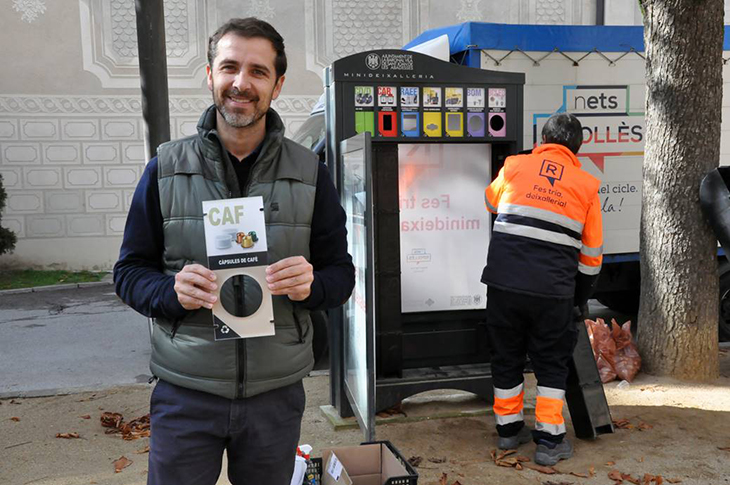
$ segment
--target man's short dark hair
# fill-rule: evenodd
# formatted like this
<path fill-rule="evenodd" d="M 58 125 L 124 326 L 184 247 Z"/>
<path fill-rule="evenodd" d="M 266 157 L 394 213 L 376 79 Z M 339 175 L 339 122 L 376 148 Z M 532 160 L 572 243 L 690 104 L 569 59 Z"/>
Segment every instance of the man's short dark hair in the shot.
<path fill-rule="evenodd" d="M 567 113 L 559 113 L 550 117 L 544 126 L 542 130 L 543 143 L 552 143 L 562 145 L 568 148 L 575 154 L 577 154 L 583 142 L 583 135 L 582 126 L 579 120 L 574 115 Z"/>
<path fill-rule="evenodd" d="M 231 19 L 220 27 L 217 30 L 209 39 L 207 56 L 210 67 L 213 68 L 213 62 L 217 54 L 217 47 L 218 43 L 223 36 L 230 33 L 249 39 L 252 38 L 263 38 L 270 41 L 276 53 L 274 65 L 276 72 L 276 76 L 277 80 L 286 73 L 287 65 L 287 60 L 283 38 L 273 26 L 264 21 L 254 17 L 236 18 Z"/>

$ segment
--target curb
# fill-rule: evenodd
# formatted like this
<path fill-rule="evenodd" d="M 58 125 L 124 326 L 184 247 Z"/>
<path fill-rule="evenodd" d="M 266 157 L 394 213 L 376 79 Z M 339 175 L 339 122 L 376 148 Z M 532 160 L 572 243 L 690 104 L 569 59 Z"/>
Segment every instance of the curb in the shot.
<path fill-rule="evenodd" d="M 493 410 L 485 403 L 484 409 L 475 410 L 469 410 L 438 412 L 427 415 L 417 416 L 408 416 L 403 414 L 399 414 L 388 417 L 381 417 L 376 415 L 375 422 L 376 426 L 391 423 L 409 423 L 432 420 L 457 418 L 489 416 L 493 416 Z M 335 431 L 354 429 L 359 429 L 359 424 L 355 417 L 341 418 L 334 406 L 328 405 L 322 405 L 320 408 L 320 413 L 329 423 Z M 528 405 L 526 402 L 523 410 L 525 415 L 534 415 L 534 405 Z"/>
<path fill-rule="evenodd" d="M 110 277 L 107 281 L 106 279 L 96 282 L 90 282 L 63 284 L 42 286 L 23 288 L 4 290 L 0 290 L 0 296 L 7 295 L 30 293 L 65 290 L 103 286 L 113 285 L 113 281 Z"/>
<path fill-rule="evenodd" d="M 91 386 L 56 388 L 21 391 L 8 391 L 0 392 L 0 400 L 44 398 L 53 397 L 66 396 L 85 393 L 99 393 L 129 389 L 152 389 L 151 385 L 143 383 L 130 383 L 132 382 L 109 385 Z"/>

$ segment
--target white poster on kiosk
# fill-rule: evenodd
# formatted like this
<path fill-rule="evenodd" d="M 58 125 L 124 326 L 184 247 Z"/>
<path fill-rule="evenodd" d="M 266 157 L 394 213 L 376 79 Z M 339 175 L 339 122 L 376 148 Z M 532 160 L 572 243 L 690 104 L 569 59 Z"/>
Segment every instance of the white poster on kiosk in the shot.
<path fill-rule="evenodd" d="M 399 148 L 399 188 L 402 313 L 483 309 L 486 305 L 486 286 L 479 281 L 485 264 L 490 232 L 490 215 L 484 205 L 484 190 L 489 185 L 491 170 L 491 146 L 487 144 L 401 144 Z"/>

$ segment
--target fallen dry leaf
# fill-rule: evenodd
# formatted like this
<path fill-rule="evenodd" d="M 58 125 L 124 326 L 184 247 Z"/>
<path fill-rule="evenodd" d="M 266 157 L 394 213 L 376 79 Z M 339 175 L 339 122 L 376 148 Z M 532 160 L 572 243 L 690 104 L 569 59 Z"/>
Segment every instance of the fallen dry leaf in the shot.
<path fill-rule="evenodd" d="M 81 438 L 79 434 L 75 432 L 70 432 L 72 433 L 58 433 L 55 438 L 70 439 L 76 439 Z"/>
<path fill-rule="evenodd" d="M 517 452 L 517 450 L 505 450 L 496 457 L 497 462 L 498 461 L 501 460 L 507 456 L 508 456 Z"/>
<path fill-rule="evenodd" d="M 623 481 L 621 474 L 618 470 L 613 470 L 608 473 L 608 478 L 614 480 L 619 481 Z"/>
<path fill-rule="evenodd" d="M 461 484 L 458 480 L 452 483 L 454 484 L 451 485 L 461 485 Z"/>
<path fill-rule="evenodd" d="M 596 476 L 595 475 L 595 468 L 596 467 L 592 466 L 589 469 L 589 473 L 590 477 Z"/>
<path fill-rule="evenodd" d="M 584 473 L 574 472 L 570 472 L 570 476 L 571 475 L 581 478 L 588 478 L 588 474 Z"/>
<path fill-rule="evenodd" d="M 119 473 L 120 472 L 125 468 L 131 465 L 133 462 L 125 457 L 126 456 L 121 456 L 120 458 L 113 462 L 114 467 L 115 469 L 115 473 Z"/>
<path fill-rule="evenodd" d="M 558 472 L 554 468 L 530 463 L 524 463 L 523 466 L 530 469 L 546 474 L 555 474 Z"/>
<path fill-rule="evenodd" d="M 648 485 L 656 478 L 652 475 L 647 473 L 646 472 L 641 481 L 642 483 L 642 485 Z"/>
<path fill-rule="evenodd" d="M 412 456 L 407 460 L 410 465 L 414 467 L 418 467 L 421 463 L 423 459 L 422 457 L 418 456 Z"/>
<path fill-rule="evenodd" d="M 9 419 L 15 422 L 19 422 L 20 420 L 20 418 L 18 417 L 12 417 Z"/>
<path fill-rule="evenodd" d="M 148 445 L 143 448 L 143 449 L 135 451 L 134 453 L 137 454 L 142 454 L 149 453 L 150 449 L 149 445 Z"/>
<path fill-rule="evenodd" d="M 403 411 L 400 403 L 392 407 L 377 413 L 376 415 L 381 418 L 389 418 L 398 415 L 402 415 L 407 417 L 407 414 Z"/>
<path fill-rule="evenodd" d="M 13 399 L 8 403 L 13 404 L 19 405 L 22 404 L 21 402 L 14 399 Z"/>
<path fill-rule="evenodd" d="M 613 423 L 614 427 L 621 429 L 627 429 L 630 425 L 630 421 L 627 419 L 620 419 L 618 420 L 613 420 Z"/>
<path fill-rule="evenodd" d="M 641 430 L 646 430 L 654 428 L 652 427 L 654 426 L 644 422 L 640 422 L 638 426 L 638 429 Z"/>
<path fill-rule="evenodd" d="M 730 451 L 730 447 L 718 447 L 718 450 L 725 451 Z"/>
<path fill-rule="evenodd" d="M 640 480 L 636 478 L 629 474 L 621 473 L 621 478 L 635 485 L 641 485 Z"/>
<path fill-rule="evenodd" d="M 667 478 L 666 481 L 673 484 L 681 483 L 682 481 L 681 479 L 675 478 Z"/>
<path fill-rule="evenodd" d="M 508 456 L 514 454 L 518 451 L 514 450 L 508 450 L 502 451 L 498 456 L 496 450 L 492 450 L 490 454 L 494 462 L 497 466 L 506 467 L 513 467 L 520 471 L 524 468 L 521 463 L 525 463 L 530 461 L 529 457 L 523 456 Z"/>
<path fill-rule="evenodd" d="M 662 485 L 663 483 L 663 478 L 660 476 L 656 476 L 655 478 L 654 476 L 654 481 L 656 484 L 657 485 Z"/>
<path fill-rule="evenodd" d="M 615 465 L 615 462 L 611 461 L 607 461 L 609 462 L 606 462 L 606 466 L 611 466 Z"/>
<path fill-rule="evenodd" d="M 439 481 L 439 485 L 447 485 L 447 475 L 446 473 L 442 473 L 442 475 Z"/>
<path fill-rule="evenodd" d="M 446 458 L 428 458 L 427 460 L 432 463 L 441 464 L 439 463 L 444 463 L 446 462 Z"/>
<path fill-rule="evenodd" d="M 133 440 L 150 436 L 150 415 L 148 414 L 134 419 L 128 423 L 124 422 L 123 417 L 120 413 L 104 412 L 100 418 L 102 426 L 109 428 L 105 433 L 110 434 L 121 433 L 123 440 Z"/>
<path fill-rule="evenodd" d="M 122 427 L 121 432 L 124 440 L 132 440 L 147 437 L 149 437 L 151 433 L 150 426 L 150 414 L 134 419 Z"/>
<path fill-rule="evenodd" d="M 119 413 L 105 412 L 100 416 L 101 425 L 104 427 L 118 429 L 123 420 L 123 415 Z"/>
<path fill-rule="evenodd" d="M 87 419 L 85 420 L 91 419 L 91 416 L 89 415 L 83 415 L 79 417 L 82 419 Z"/>

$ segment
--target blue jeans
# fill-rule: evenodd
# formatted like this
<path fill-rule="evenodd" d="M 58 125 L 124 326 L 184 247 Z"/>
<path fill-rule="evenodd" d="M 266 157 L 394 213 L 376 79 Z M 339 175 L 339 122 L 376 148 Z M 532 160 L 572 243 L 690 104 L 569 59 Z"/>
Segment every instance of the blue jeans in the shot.
<path fill-rule="evenodd" d="M 233 400 L 203 392 L 180 387 L 160 380 L 153 391 L 151 399 L 151 432 L 149 462 L 148 485 L 214 485 L 220 475 L 223 451 L 228 451 L 228 478 L 233 485 L 289 485 L 293 471 L 294 461 L 305 403 L 305 394 L 301 381 L 291 385 L 248 398 Z"/>

